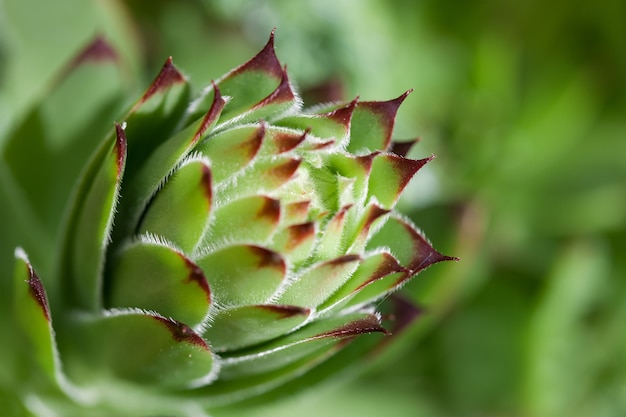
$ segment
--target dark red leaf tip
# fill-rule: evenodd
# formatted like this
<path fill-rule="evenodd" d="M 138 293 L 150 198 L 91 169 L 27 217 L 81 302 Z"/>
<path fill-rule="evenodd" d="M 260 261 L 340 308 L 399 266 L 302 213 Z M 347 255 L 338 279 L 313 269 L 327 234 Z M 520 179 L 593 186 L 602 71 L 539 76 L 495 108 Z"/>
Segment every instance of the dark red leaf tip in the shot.
<path fill-rule="evenodd" d="M 213 197 L 212 174 L 210 167 L 202 163 L 202 170 L 201 185 L 208 203 L 209 209 L 211 205 Z"/>
<path fill-rule="evenodd" d="M 161 70 L 144 94 L 138 104 L 143 103 L 150 99 L 154 95 L 159 92 L 168 89 L 174 85 L 187 82 L 185 78 L 178 70 L 173 63 L 172 57 L 168 57 Z"/>
<path fill-rule="evenodd" d="M 350 338 L 361 335 L 375 332 L 379 332 L 387 335 L 390 333 L 381 325 L 379 317 L 372 315 L 370 315 L 360 319 L 349 323 L 334 330 L 319 335 L 316 337 L 330 337 L 343 339 L 344 338 Z"/>
<path fill-rule="evenodd" d="M 357 287 L 356 292 L 373 282 L 374 282 L 388 275 L 399 272 L 407 272 L 405 268 L 401 266 L 397 260 L 390 254 L 385 252 L 383 255 L 384 259 L 382 263 L 381 263 L 367 280 Z"/>
<path fill-rule="evenodd" d="M 274 251 L 259 246 L 251 245 L 250 248 L 252 252 L 258 259 L 258 265 L 261 269 L 265 267 L 278 270 L 285 274 L 286 269 L 286 265 L 284 260 L 280 254 Z"/>
<path fill-rule="evenodd" d="M 300 159 L 292 158 L 294 159 L 289 159 L 285 162 L 269 170 L 269 176 L 278 179 L 283 182 L 288 181 L 295 173 L 300 165 L 302 161 Z"/>
<path fill-rule="evenodd" d="M 258 127 L 250 138 L 250 139 L 240 145 L 240 149 L 241 153 L 247 156 L 248 160 L 252 160 L 256 156 L 260 149 L 264 141 L 267 130 L 267 124 L 262 120 Z"/>
<path fill-rule="evenodd" d="M 44 316 L 47 321 L 50 321 L 51 319 L 46 293 L 43 284 L 39 278 L 30 264 L 27 264 L 29 278 L 27 282 L 29 286 L 29 293 L 35 300 L 40 307 Z"/>
<path fill-rule="evenodd" d="M 310 208 L 311 202 L 307 200 L 302 201 L 286 204 L 286 214 L 287 218 L 291 218 L 303 216 L 306 216 Z"/>
<path fill-rule="evenodd" d="M 283 319 L 290 318 L 296 316 L 308 316 L 310 313 L 310 309 L 302 307 L 290 305 L 259 305 L 255 307 L 263 310 L 268 311 L 276 315 L 278 319 Z"/>
<path fill-rule="evenodd" d="M 348 263 L 352 263 L 356 262 L 361 261 L 362 258 L 359 255 L 355 254 L 348 254 L 331 260 L 327 262 L 328 265 L 333 266 L 340 266 Z"/>
<path fill-rule="evenodd" d="M 125 130 L 123 125 L 117 123 L 115 124 L 116 134 L 116 142 L 115 146 L 116 160 L 117 174 L 118 178 L 120 178 L 124 170 L 127 152 L 127 142 Z"/>
<path fill-rule="evenodd" d="M 283 76 L 283 69 L 276 55 L 274 46 L 275 40 L 275 30 L 272 30 L 268 41 L 261 51 L 250 60 L 234 70 L 231 75 L 234 75 L 250 71 L 257 71 L 269 74 L 277 79 L 281 79 Z"/>
<path fill-rule="evenodd" d="M 321 150 L 332 146 L 335 144 L 335 140 L 329 140 L 327 141 L 321 142 L 312 146 L 311 150 Z"/>
<path fill-rule="evenodd" d="M 390 296 L 391 303 L 393 308 L 392 315 L 389 319 L 393 322 L 392 332 L 396 335 L 406 328 L 424 313 L 424 308 L 416 304 L 406 297 L 398 293 L 395 293 Z"/>
<path fill-rule="evenodd" d="M 358 96 L 348 104 L 322 116 L 325 116 L 343 126 L 347 132 L 348 128 L 349 129 L 352 116 L 358 102 Z"/>
<path fill-rule="evenodd" d="M 286 68 L 286 66 L 283 70 L 283 74 L 280 82 L 276 89 L 265 98 L 252 107 L 255 109 L 263 107 L 268 105 L 275 104 L 283 103 L 295 100 L 295 94 L 292 89 L 289 80 Z"/>
<path fill-rule="evenodd" d="M 211 301 L 211 291 L 208 282 L 204 273 L 201 268 L 188 258 L 182 254 L 180 255 L 184 261 L 188 271 L 188 275 L 184 282 L 187 283 L 193 283 L 199 286 L 202 291 L 206 294 L 207 301 L 210 303 Z"/>
<path fill-rule="evenodd" d="M 406 157 L 407 155 L 414 145 L 418 143 L 422 138 L 416 138 L 408 141 L 397 142 L 399 141 L 393 141 L 389 147 L 389 151 L 397 155 L 401 156 Z"/>
<path fill-rule="evenodd" d="M 365 155 L 358 156 L 355 158 L 358 163 L 362 166 L 366 173 L 369 173 L 371 169 L 372 163 L 374 159 L 380 152 L 378 151 Z"/>
<path fill-rule="evenodd" d="M 374 221 L 382 216 L 388 214 L 393 210 L 386 209 L 375 204 L 372 204 L 368 209 L 363 221 L 363 227 L 361 233 L 367 233 Z"/>
<path fill-rule="evenodd" d="M 398 184 L 399 185 L 398 194 L 400 194 L 405 187 L 417 172 L 420 169 L 429 162 L 433 160 L 436 156 L 432 155 L 427 158 L 416 160 L 407 158 L 390 153 L 385 156 L 389 158 L 400 178 Z"/>
<path fill-rule="evenodd" d="M 76 57 L 73 61 L 71 67 L 77 67 L 85 63 L 97 63 L 116 62 L 118 59 L 118 54 L 114 49 L 102 36 L 98 35 L 95 39 L 84 48 Z"/>
<path fill-rule="evenodd" d="M 413 241 L 413 257 L 407 266 L 409 272 L 406 277 L 402 278 L 401 281 L 411 278 L 421 271 L 429 267 L 434 264 L 445 261 L 458 261 L 459 258 L 444 255 L 435 250 L 432 246 L 420 233 L 407 223 L 402 222 L 403 227 L 408 231 Z"/>
<path fill-rule="evenodd" d="M 194 345 L 208 351 L 209 347 L 202 337 L 196 333 L 187 325 L 174 319 L 157 316 L 151 316 L 165 326 L 170 332 L 174 340 L 179 343 L 186 343 Z"/>
<path fill-rule="evenodd" d="M 291 250 L 298 246 L 306 240 L 314 236 L 315 234 L 315 222 L 308 222 L 306 223 L 298 224 L 289 226 L 287 230 L 288 234 L 288 239 L 286 247 L 287 250 Z"/>
<path fill-rule="evenodd" d="M 277 147 L 277 151 L 279 154 L 282 153 L 287 152 L 295 148 L 305 140 L 306 136 L 310 131 L 308 128 L 303 134 L 297 134 L 286 132 L 277 132 L 274 137 L 275 142 Z"/>
<path fill-rule="evenodd" d="M 269 197 L 264 197 L 264 201 L 262 206 L 257 213 L 257 218 L 267 219 L 274 223 L 278 222 L 280 218 L 281 208 L 280 201 Z"/>
<path fill-rule="evenodd" d="M 220 115 L 226 103 L 216 83 L 212 81 L 213 88 L 214 94 L 213 100 L 210 108 L 205 115 L 200 125 L 193 138 L 192 143 L 197 143 L 201 138 L 209 127 L 216 122 Z"/>

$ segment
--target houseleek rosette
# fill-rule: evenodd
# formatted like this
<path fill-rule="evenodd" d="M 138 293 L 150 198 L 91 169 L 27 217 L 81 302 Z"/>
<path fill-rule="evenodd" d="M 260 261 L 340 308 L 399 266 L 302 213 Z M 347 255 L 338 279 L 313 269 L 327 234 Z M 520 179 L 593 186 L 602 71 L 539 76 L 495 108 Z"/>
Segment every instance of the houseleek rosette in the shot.
<path fill-rule="evenodd" d="M 14 313 L 25 348 L 27 375 L 17 393 L 31 409 L 64 410 L 69 401 L 83 410 L 114 410 L 119 415 L 177 414 L 195 415 L 205 408 L 268 390 L 313 368 L 363 334 L 386 332 L 373 305 L 429 266 L 449 258 L 438 253 L 407 218 L 394 211 L 394 206 L 411 177 L 432 158 L 415 160 L 405 157 L 412 142 L 394 143 L 391 138 L 396 112 L 407 94 L 386 102 L 355 101 L 303 110 L 298 96 L 274 52 L 273 35 L 259 54 L 206 88 L 200 97 L 190 102 L 189 84 L 169 59 L 151 85 L 95 153 L 80 177 L 65 229 L 58 271 L 62 286 L 50 298 L 23 250 L 16 250 Z"/>

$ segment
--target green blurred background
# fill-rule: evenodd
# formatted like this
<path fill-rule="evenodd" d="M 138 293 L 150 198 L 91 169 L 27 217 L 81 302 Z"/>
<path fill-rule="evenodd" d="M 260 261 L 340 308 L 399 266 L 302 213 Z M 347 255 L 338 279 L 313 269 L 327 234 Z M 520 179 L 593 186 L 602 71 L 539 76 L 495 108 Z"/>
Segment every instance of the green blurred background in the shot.
<path fill-rule="evenodd" d="M 403 295 L 424 307 L 422 318 L 398 335 L 386 351 L 326 383 L 289 398 L 239 410 L 216 411 L 215 416 L 327 416 L 626 417 L 626 2 L 619 0 L 496 1 L 376 0 L 199 0 L 195 1 L 135 0 L 0 0 L 0 147 L 55 85 L 66 64 L 96 35 L 104 36 L 118 50 L 119 101 L 128 103 L 142 92 L 169 54 L 197 89 L 250 57 L 264 44 L 272 28 L 277 27 L 276 52 L 303 91 L 325 82 L 339 85 L 344 98 L 390 99 L 413 87 L 413 91 L 399 112 L 395 136 L 406 140 L 418 135 L 424 140 L 411 152 L 413 157 L 439 156 L 414 179 L 401 204 L 441 252 L 461 257 L 461 263 L 434 266 L 403 289 Z M 11 265 L 12 246 L 25 243 L 15 234 L 28 220 L 3 218 L 0 222 L 0 265 Z M 35 241 L 30 250 L 40 254 L 44 270 L 50 240 L 26 237 Z M 8 201 L 0 202 L 1 215 L 16 209 Z M 59 112 L 56 123 L 72 117 Z"/>

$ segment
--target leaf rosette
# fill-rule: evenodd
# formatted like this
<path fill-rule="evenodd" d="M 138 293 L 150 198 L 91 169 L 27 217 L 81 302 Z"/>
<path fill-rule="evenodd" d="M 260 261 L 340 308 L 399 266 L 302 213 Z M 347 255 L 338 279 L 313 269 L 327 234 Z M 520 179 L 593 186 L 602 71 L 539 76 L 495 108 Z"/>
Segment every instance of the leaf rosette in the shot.
<path fill-rule="evenodd" d="M 79 404 L 94 407 L 104 404 L 114 410 L 190 410 L 224 403 L 271 389 L 309 370 L 364 334 L 387 333 L 373 305 L 432 264 L 452 258 L 439 254 L 407 218 L 394 211 L 395 204 L 413 175 L 432 158 L 414 160 L 405 156 L 411 143 L 398 144 L 391 139 L 396 112 L 408 93 L 390 101 L 356 101 L 305 109 L 283 66 L 275 56 L 273 34 L 265 47 L 251 60 L 221 77 L 192 101 L 188 81 L 168 59 L 158 76 L 96 151 L 79 178 L 65 227 L 58 271 L 61 287 L 49 301 L 42 283 L 22 250 L 16 250 L 15 310 L 36 374 L 48 375 L 48 381 Z"/>

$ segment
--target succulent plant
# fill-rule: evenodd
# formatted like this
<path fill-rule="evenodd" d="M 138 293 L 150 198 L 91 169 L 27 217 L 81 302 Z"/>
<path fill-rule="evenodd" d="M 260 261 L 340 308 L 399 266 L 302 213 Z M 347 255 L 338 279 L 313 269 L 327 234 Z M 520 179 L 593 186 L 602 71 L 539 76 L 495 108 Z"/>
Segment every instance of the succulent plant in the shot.
<path fill-rule="evenodd" d="M 393 209 L 409 179 L 433 157 L 415 160 L 405 156 L 414 141 L 398 143 L 391 140 L 396 111 L 408 93 L 390 101 L 358 101 L 305 108 L 274 51 L 273 33 L 265 47 L 251 60 L 217 80 L 191 102 L 189 82 L 168 59 L 157 77 L 93 154 L 80 175 L 61 232 L 63 236 L 56 255 L 56 278 L 39 277 L 24 250 L 17 248 L 13 284 L 12 329 L 16 343 L 9 350 L 14 379 L 15 415 L 205 415 L 203 410 L 264 392 L 303 374 L 366 334 L 387 332 L 374 305 L 433 263 L 453 259 L 436 252 L 410 220 Z"/>

